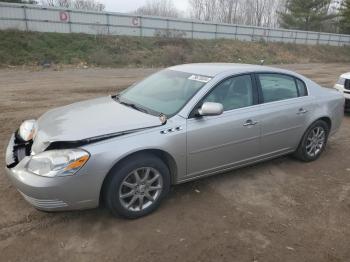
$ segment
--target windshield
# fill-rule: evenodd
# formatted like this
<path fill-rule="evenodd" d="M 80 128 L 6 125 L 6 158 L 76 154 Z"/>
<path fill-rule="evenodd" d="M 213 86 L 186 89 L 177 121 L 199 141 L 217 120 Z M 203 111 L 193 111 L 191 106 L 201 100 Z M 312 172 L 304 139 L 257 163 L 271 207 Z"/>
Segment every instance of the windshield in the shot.
<path fill-rule="evenodd" d="M 163 114 L 169 117 L 174 115 L 193 97 L 195 93 L 211 80 L 211 78 L 167 69 L 155 74 L 132 86 L 123 92 L 118 96 L 118 100 L 122 103 L 131 105 L 135 108 L 143 109 L 145 111 L 149 113 L 158 115 Z"/>

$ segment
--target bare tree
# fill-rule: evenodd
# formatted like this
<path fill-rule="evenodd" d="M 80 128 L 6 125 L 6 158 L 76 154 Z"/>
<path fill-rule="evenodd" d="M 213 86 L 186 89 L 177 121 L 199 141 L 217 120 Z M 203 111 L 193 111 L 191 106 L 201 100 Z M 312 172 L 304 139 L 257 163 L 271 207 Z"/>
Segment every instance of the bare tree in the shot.
<path fill-rule="evenodd" d="M 272 27 L 277 26 L 278 17 L 277 12 L 281 0 L 246 0 L 245 3 L 245 8 L 241 12 L 245 14 L 245 18 L 243 23 L 248 25 L 263 26 L 267 26 Z"/>
<path fill-rule="evenodd" d="M 103 11 L 105 8 L 105 6 L 99 2 L 98 2 L 94 0 L 76 0 L 73 2 L 74 8 L 79 9 L 86 10 Z"/>
<path fill-rule="evenodd" d="M 173 17 L 177 18 L 181 16 L 180 12 L 174 5 L 173 1 L 171 0 L 148 0 L 145 5 L 139 8 L 135 11 L 135 14 L 142 15 L 158 16 L 167 17 Z"/>
<path fill-rule="evenodd" d="M 70 0 L 41 0 L 41 4 L 45 6 L 55 7 L 59 7 L 66 8 L 72 7 L 72 1 Z"/>
<path fill-rule="evenodd" d="M 191 0 L 189 1 L 191 8 L 191 15 L 190 13 L 191 18 L 194 18 L 200 20 L 202 19 L 203 7 L 203 1 L 201 0 Z"/>
<path fill-rule="evenodd" d="M 218 9 L 219 0 L 189 0 L 189 1 L 191 8 L 191 17 L 199 20 L 210 21 L 216 21 L 218 17 L 219 10 Z"/>
<path fill-rule="evenodd" d="M 94 0 L 41 0 L 41 4 L 44 6 L 58 7 L 67 8 L 74 8 L 83 10 L 98 11 L 103 11 L 106 7 L 98 1 Z"/>
<path fill-rule="evenodd" d="M 56 0 L 41 0 L 40 2 L 42 6 L 57 7 L 59 7 L 59 2 Z"/>
<path fill-rule="evenodd" d="M 41 0 L 41 5 L 48 6 L 52 7 L 56 5 L 55 4 L 56 0 Z"/>
<path fill-rule="evenodd" d="M 237 23 L 237 12 L 239 8 L 240 1 L 238 0 L 218 0 L 218 20 L 219 22 L 228 23 Z"/>
<path fill-rule="evenodd" d="M 212 21 L 216 19 L 217 15 L 217 0 L 205 0 L 204 3 L 204 7 L 205 13 L 204 20 L 207 21 Z"/>
<path fill-rule="evenodd" d="M 286 0 L 190 0 L 191 17 L 196 19 L 208 21 L 212 21 L 228 23 L 243 24 L 261 26 L 278 26 L 278 18 L 277 11 L 282 7 L 283 7 Z"/>

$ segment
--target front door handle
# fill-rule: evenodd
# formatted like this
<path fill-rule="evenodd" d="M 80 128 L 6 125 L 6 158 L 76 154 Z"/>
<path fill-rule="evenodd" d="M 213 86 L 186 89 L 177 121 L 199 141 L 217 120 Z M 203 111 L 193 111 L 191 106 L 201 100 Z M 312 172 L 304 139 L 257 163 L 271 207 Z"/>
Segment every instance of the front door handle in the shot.
<path fill-rule="evenodd" d="M 242 125 L 245 126 L 253 126 L 259 123 L 257 122 L 259 121 L 248 120 Z"/>
<path fill-rule="evenodd" d="M 298 112 L 296 113 L 299 115 L 306 114 L 308 111 L 303 108 L 300 108 Z"/>

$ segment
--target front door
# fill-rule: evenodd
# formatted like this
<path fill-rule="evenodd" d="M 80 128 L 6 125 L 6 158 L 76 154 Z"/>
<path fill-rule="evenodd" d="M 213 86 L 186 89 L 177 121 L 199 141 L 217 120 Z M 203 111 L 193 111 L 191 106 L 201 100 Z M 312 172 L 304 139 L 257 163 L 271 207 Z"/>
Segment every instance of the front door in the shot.
<path fill-rule="evenodd" d="M 221 103 L 224 108 L 224 114 L 217 116 L 191 117 L 187 121 L 187 174 L 192 177 L 223 170 L 248 162 L 258 156 L 259 152 L 260 126 L 259 119 L 256 119 L 257 101 L 251 75 L 242 75 L 227 79 L 222 82 L 212 89 L 212 90 L 201 102 L 214 102 Z"/>

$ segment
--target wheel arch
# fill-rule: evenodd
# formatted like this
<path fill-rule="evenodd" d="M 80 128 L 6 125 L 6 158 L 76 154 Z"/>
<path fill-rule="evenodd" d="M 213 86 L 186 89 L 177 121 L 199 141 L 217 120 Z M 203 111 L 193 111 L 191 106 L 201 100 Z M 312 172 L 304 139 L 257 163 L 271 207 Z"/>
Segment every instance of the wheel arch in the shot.
<path fill-rule="evenodd" d="M 328 125 L 329 129 L 329 133 L 331 131 L 332 125 L 332 121 L 330 117 L 328 116 L 323 116 L 316 118 L 308 123 L 306 126 L 304 132 L 303 130 L 303 135 L 300 140 L 300 142 L 307 131 L 315 122 L 320 121 L 320 120 L 324 122 Z"/>
<path fill-rule="evenodd" d="M 321 117 L 313 122 L 313 123 L 319 120 L 321 120 L 327 123 L 329 130 L 330 133 L 332 126 L 332 121 L 330 117 L 328 116 L 324 116 L 322 117 Z"/>
<path fill-rule="evenodd" d="M 329 132 L 331 132 L 332 124 L 331 118 L 328 116 L 324 116 L 317 118 L 314 120 L 308 123 L 308 124 L 305 128 L 303 132 L 301 137 L 297 146 L 297 148 L 299 147 L 303 139 L 303 138 L 310 127 L 316 122 L 320 120 L 325 122 L 328 126 L 329 128 Z"/>
<path fill-rule="evenodd" d="M 176 162 L 173 156 L 167 152 L 163 150 L 159 149 L 143 149 L 145 150 L 141 150 L 134 152 L 133 152 L 125 156 L 116 162 L 112 167 L 104 178 L 100 191 L 99 199 L 100 205 L 103 200 L 103 192 L 105 187 L 108 183 L 109 177 L 111 177 L 113 173 L 112 171 L 122 165 L 126 161 L 131 158 L 135 156 L 145 154 L 149 154 L 157 157 L 164 162 L 167 166 L 169 170 L 171 179 L 171 184 L 175 184 L 176 183 L 178 170 Z"/>
<path fill-rule="evenodd" d="M 311 122 L 307 127 L 303 134 L 297 147 L 295 151 L 292 155 L 296 158 L 300 160 L 305 162 L 309 162 L 315 160 L 319 157 L 319 155 L 314 158 L 310 158 L 305 156 L 302 148 L 303 142 L 304 142 L 309 130 L 311 130 L 311 126 L 312 128 L 314 124 L 320 121 L 324 122 L 328 127 L 329 128 L 327 136 L 328 136 L 329 136 L 332 126 L 332 122 L 330 117 L 326 116 L 322 117 L 320 117 Z M 327 143 L 327 138 L 326 136 L 326 140 L 325 143 Z M 324 148 L 325 144 L 323 147 Z"/>

